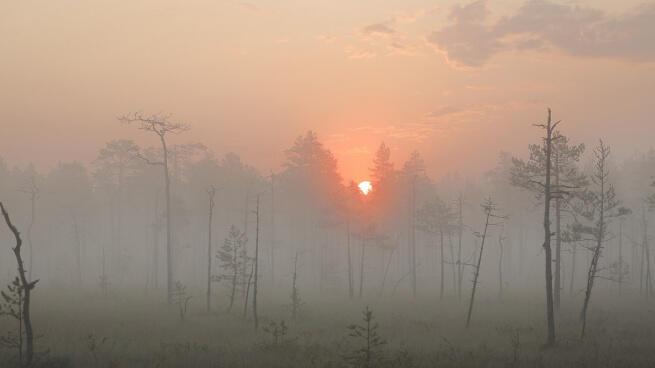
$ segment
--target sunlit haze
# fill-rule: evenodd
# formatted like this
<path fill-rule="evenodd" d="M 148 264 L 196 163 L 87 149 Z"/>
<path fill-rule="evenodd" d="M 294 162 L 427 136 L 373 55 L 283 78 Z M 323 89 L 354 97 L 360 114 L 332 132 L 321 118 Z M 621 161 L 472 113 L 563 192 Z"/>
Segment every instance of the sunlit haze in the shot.
<path fill-rule="evenodd" d="M 655 0 L 0 0 L 0 368 L 154 367 L 335 368 L 529 367 L 552 368 L 605 367 L 655 367 L 655 290 L 652 273 L 655 202 Z"/>
<path fill-rule="evenodd" d="M 368 195 L 371 190 L 373 189 L 372 185 L 370 181 L 363 181 L 359 183 L 358 186 L 360 190 L 364 195 Z"/>

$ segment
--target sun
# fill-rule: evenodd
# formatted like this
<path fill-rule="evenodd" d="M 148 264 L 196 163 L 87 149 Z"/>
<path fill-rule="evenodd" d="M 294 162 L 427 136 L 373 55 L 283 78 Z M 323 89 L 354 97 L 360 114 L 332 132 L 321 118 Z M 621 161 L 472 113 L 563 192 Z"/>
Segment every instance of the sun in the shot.
<path fill-rule="evenodd" d="M 370 181 L 363 181 L 358 184 L 358 186 L 359 190 L 363 193 L 361 194 L 367 195 L 370 193 L 373 188 L 373 187 Z"/>

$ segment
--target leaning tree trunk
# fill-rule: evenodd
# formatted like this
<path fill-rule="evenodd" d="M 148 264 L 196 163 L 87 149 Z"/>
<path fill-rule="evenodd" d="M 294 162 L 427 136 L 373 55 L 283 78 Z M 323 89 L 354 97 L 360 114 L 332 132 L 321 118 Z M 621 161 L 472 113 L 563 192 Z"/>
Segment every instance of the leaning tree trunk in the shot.
<path fill-rule="evenodd" d="M 484 231 L 482 236 L 481 245 L 479 252 L 478 259 L 475 269 L 473 284 L 469 305 L 466 322 L 466 328 L 469 327 L 472 314 L 475 296 L 479 277 L 482 257 L 483 253 L 484 246 L 488 229 L 490 216 L 490 212 L 488 212 L 486 218 Z"/>
<path fill-rule="evenodd" d="M 25 344 L 26 342 L 25 361 L 27 367 L 32 365 L 34 353 L 34 335 L 30 312 L 31 298 L 31 292 L 35 287 L 38 281 L 28 281 L 21 253 L 22 241 L 20 233 L 11 221 L 9 215 L 1 201 L 0 204 L 0 209 L 7 225 L 13 234 L 15 238 L 16 245 L 12 249 L 16 259 L 19 279 L 24 295 L 20 313 L 22 318 L 22 323 L 25 327 Z M 20 337 L 22 345 L 22 333 Z M 21 352 L 22 355 L 22 347 Z"/>

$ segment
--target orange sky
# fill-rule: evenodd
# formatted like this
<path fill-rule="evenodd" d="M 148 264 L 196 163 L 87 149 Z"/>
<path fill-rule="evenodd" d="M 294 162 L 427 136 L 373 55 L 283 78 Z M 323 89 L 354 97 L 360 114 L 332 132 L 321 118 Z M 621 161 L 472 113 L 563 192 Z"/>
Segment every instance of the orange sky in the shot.
<path fill-rule="evenodd" d="M 142 145 L 156 144 L 152 137 L 119 124 L 115 117 L 131 111 L 166 112 L 190 124 L 193 130 L 173 139 L 178 142 L 203 142 L 220 155 L 233 150 L 264 172 L 280 166 L 284 151 L 298 135 L 311 128 L 338 157 L 345 179 L 365 179 L 373 152 L 383 140 L 390 146 L 399 166 L 414 148 L 423 154 L 433 175 L 456 171 L 471 175 L 490 168 L 500 150 L 522 153 L 539 132 L 530 124 L 543 118 L 548 105 L 574 140 L 592 143 L 603 136 L 620 156 L 651 147 L 653 126 L 651 107 L 655 87 L 655 3 L 595 1 L 562 2 L 541 0 L 456 2 L 452 1 L 323 1 L 301 2 L 286 0 L 253 2 L 196 0 L 181 2 L 164 0 L 106 1 L 65 0 L 50 2 L 0 1 L 0 156 L 13 163 L 35 162 L 47 168 L 59 160 L 92 160 L 101 144 L 113 138 L 133 138 Z"/>

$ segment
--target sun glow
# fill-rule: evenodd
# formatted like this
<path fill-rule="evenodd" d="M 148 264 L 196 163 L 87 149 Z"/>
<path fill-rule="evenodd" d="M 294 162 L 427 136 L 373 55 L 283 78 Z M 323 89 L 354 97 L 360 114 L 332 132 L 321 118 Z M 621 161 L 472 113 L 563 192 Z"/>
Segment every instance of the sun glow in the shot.
<path fill-rule="evenodd" d="M 363 193 L 361 194 L 367 195 L 370 193 L 373 188 L 373 187 L 370 181 L 363 181 L 358 184 L 358 186 L 359 190 Z"/>

